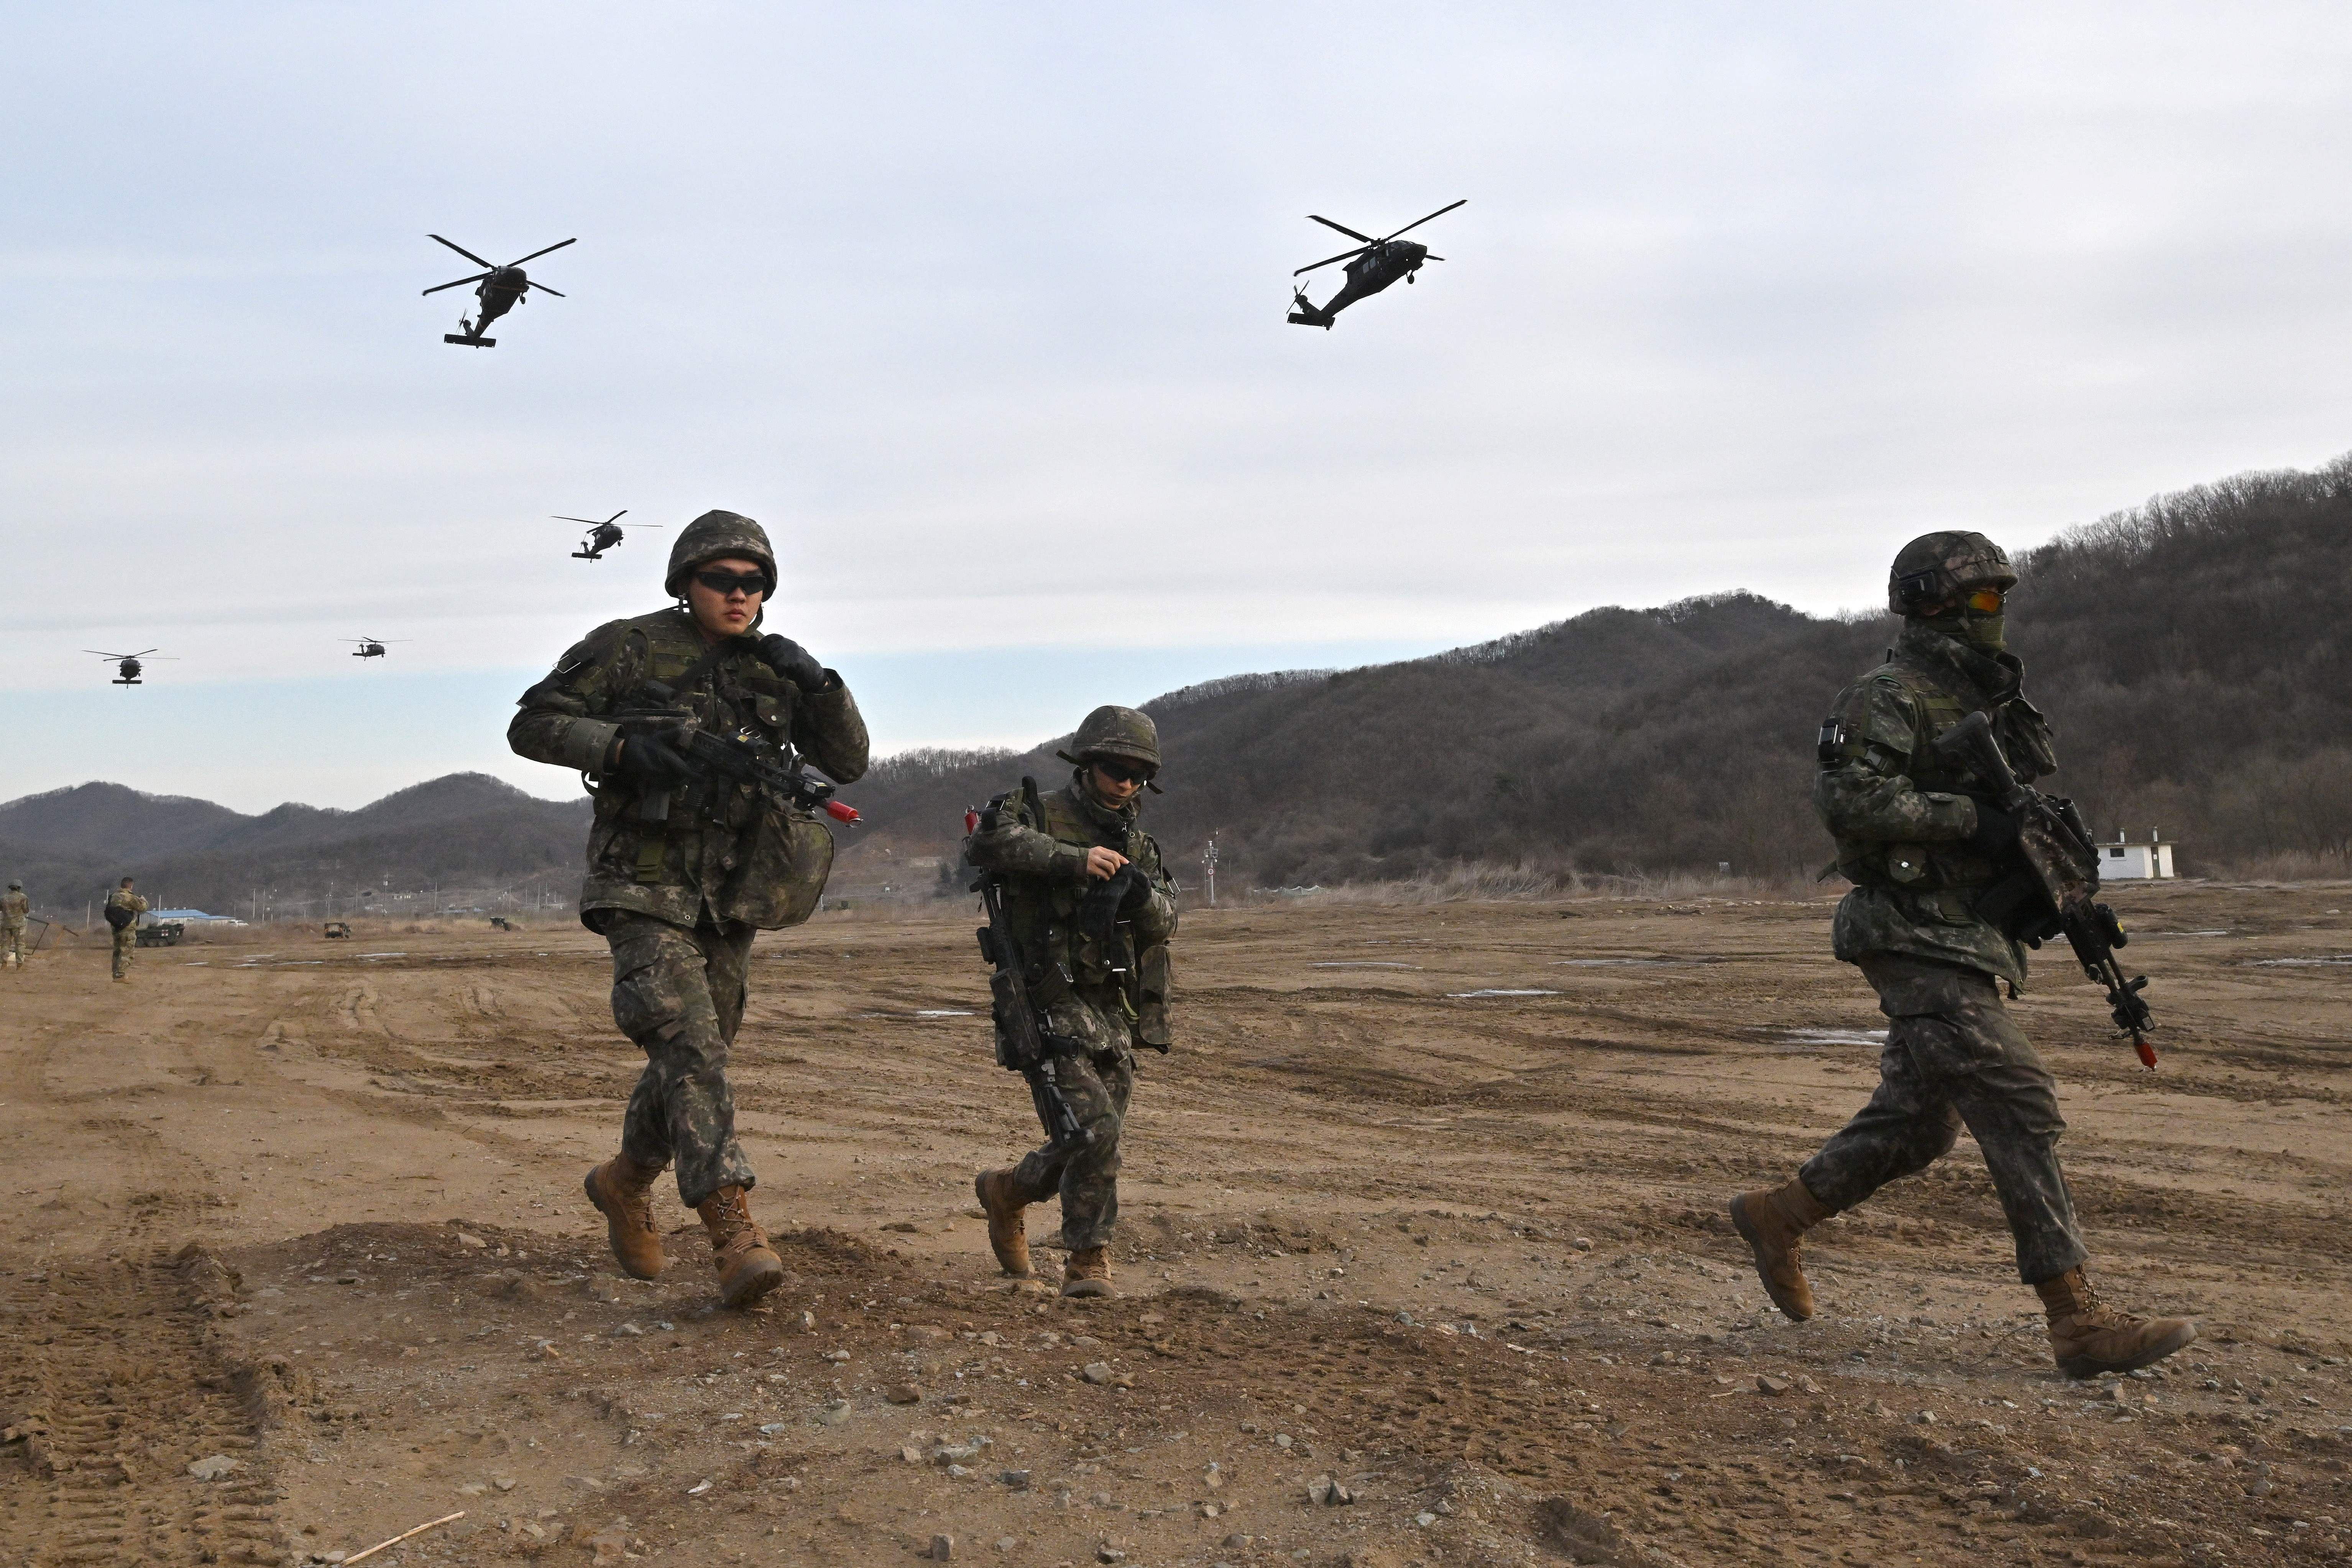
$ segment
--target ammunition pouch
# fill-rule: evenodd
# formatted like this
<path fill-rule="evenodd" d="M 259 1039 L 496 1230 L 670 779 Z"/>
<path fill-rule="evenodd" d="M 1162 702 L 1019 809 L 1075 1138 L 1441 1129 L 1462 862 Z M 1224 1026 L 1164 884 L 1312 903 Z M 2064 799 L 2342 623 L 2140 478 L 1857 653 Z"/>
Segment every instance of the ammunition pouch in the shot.
<path fill-rule="evenodd" d="M 1138 955 L 1133 975 L 1134 1034 L 1139 1042 L 1165 1055 L 1172 1047 L 1172 1032 L 1169 1012 L 1171 966 L 1170 950 L 1164 942 L 1144 948 Z"/>

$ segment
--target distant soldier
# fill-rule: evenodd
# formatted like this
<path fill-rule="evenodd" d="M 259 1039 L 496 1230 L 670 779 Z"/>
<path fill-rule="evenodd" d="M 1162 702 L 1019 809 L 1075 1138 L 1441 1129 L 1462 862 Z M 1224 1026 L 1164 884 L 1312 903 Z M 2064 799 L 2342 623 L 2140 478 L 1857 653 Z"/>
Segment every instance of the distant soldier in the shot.
<path fill-rule="evenodd" d="M 1843 691 L 1821 732 L 1814 803 L 1836 841 L 1839 868 L 1854 885 L 1835 911 L 1833 952 L 1862 968 L 1890 1022 L 1878 1089 L 1867 1105 L 1783 1186 L 1735 1197 L 1730 1216 L 1752 1251 L 1768 1295 L 1788 1318 L 1803 1321 L 1815 1310 L 1799 1256 L 1801 1232 L 1945 1155 L 1964 1124 L 1978 1142 L 2013 1235 L 2021 1276 L 2042 1299 L 2053 1355 L 2063 1373 L 2077 1378 L 2147 1366 L 2194 1341 L 2197 1328 L 2183 1319 L 2142 1320 L 2103 1304 L 2084 1273 L 2086 1254 L 2055 1148 L 2063 1127 L 2052 1079 L 2002 1004 L 2004 984 L 2013 996 L 2027 974 L 2024 944 L 1980 912 L 1990 890 L 2017 865 L 2018 822 L 1994 805 L 1987 785 L 1937 754 L 1934 742 L 1971 713 L 1987 713 L 2015 774 L 2027 783 L 2056 770 L 2050 727 L 2021 694 L 2022 664 L 2004 649 L 2004 596 L 2018 580 L 2006 554 L 1980 533 L 1941 531 L 1913 541 L 1895 559 L 1889 605 L 1906 622 L 1887 661 Z"/>
<path fill-rule="evenodd" d="M 5 894 L 0 894 L 0 959 L 9 967 L 21 966 L 25 958 L 25 942 L 30 906 L 20 880 L 11 879 Z"/>
<path fill-rule="evenodd" d="M 998 795 L 985 809 L 966 849 L 972 865 L 1003 879 L 1005 908 L 1030 1001 L 1054 1063 L 1053 1080 L 1090 1139 L 1080 1145 L 1050 1141 L 1013 1166 L 979 1174 L 975 1185 L 994 1253 L 1005 1274 L 1025 1278 L 1032 1273 L 1023 1209 L 1058 1194 L 1068 1258 L 1060 1293 L 1073 1298 L 1112 1295 L 1108 1249 L 1116 1225 L 1121 1132 L 1133 1085 L 1137 1045 L 1169 1049 L 1169 942 L 1177 927 L 1176 892 L 1153 839 L 1138 827 L 1141 791 L 1150 787 L 1161 762 L 1155 724 L 1136 710 L 1105 705 L 1087 716 L 1064 758 L 1076 768 L 1067 786 L 1045 795 L 1031 788 Z M 1034 1088 L 1040 1119 L 1053 1131 L 1044 1087 Z"/>
<path fill-rule="evenodd" d="M 745 1007 L 747 960 L 755 931 L 799 923 L 815 909 L 831 865 L 832 837 L 809 814 L 691 764 L 679 704 L 700 730 L 802 753 L 837 783 L 857 779 L 868 765 L 868 737 L 856 702 L 838 677 L 786 637 L 756 635 L 778 572 L 768 537 L 752 519 L 714 510 L 680 531 L 664 581 L 676 606 L 599 626 L 563 655 L 551 674 L 524 694 L 508 736 L 517 754 L 591 774 L 595 802 L 581 920 L 607 939 L 614 957 L 615 1024 L 648 1058 L 624 1116 L 620 1152 L 586 1174 L 585 1194 L 606 1217 L 613 1253 L 627 1274 L 652 1279 L 666 1265 L 650 1199 L 656 1178 L 675 1159 L 680 1196 L 705 1222 L 725 1303 L 740 1306 L 777 1288 L 782 1264 L 750 1215 L 747 1194 L 756 1179 L 737 1140 L 726 1062 Z"/>
<path fill-rule="evenodd" d="M 112 950 L 112 979 L 117 982 L 128 982 L 135 952 L 138 921 L 149 910 L 148 900 L 133 892 L 133 879 L 127 876 L 121 879 L 118 889 L 109 895 L 104 907 L 105 917 L 111 930 Z"/>

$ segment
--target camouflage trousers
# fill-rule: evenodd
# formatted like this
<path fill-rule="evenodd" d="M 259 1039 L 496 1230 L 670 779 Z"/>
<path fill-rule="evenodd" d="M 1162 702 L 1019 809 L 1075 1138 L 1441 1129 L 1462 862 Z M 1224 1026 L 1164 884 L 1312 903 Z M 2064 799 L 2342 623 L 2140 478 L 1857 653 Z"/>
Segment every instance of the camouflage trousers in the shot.
<path fill-rule="evenodd" d="M 23 923 L 0 923 L 0 959 L 22 963 L 26 952 L 26 925 Z"/>
<path fill-rule="evenodd" d="M 1062 1210 L 1062 1237 L 1072 1250 L 1107 1245 L 1115 1232 L 1118 1209 L 1117 1179 L 1121 1164 L 1120 1139 L 1134 1081 L 1134 1060 L 1125 1053 L 1105 1056 L 1076 1052 L 1058 1054 L 1055 1059 L 1058 1084 L 1078 1121 L 1093 1135 L 1087 1144 L 1070 1150 L 1058 1149 L 1050 1142 L 1024 1156 L 1012 1171 L 1015 1200 L 1026 1205 L 1058 1195 Z M 1031 1086 L 1041 1125 L 1049 1127 L 1043 1089 Z"/>
<path fill-rule="evenodd" d="M 680 1199 L 693 1208 L 724 1186 L 753 1187 L 756 1179 L 736 1138 L 727 1059 L 744 1010 L 748 958 L 754 932 L 749 925 L 684 927 L 635 913 L 606 912 L 604 928 L 614 959 L 613 1012 L 620 1030 L 644 1050 L 648 1061 L 627 1102 L 621 1151 L 635 1164 L 659 1169 L 675 1160 Z"/>
<path fill-rule="evenodd" d="M 114 929 L 111 932 L 112 953 L 111 962 L 111 973 L 115 979 L 127 978 L 132 964 L 136 950 L 136 925 Z"/>
<path fill-rule="evenodd" d="M 2087 1256 L 2055 1149 L 2065 1124 L 2059 1113 L 2053 1080 L 2002 1005 L 1993 975 L 1906 955 L 1876 952 L 1858 960 L 1891 1022 L 1881 1058 L 1881 1083 L 1869 1103 L 1798 1173 L 1806 1188 L 1832 1211 L 1852 1208 L 1885 1184 L 1924 1170 L 1953 1147 L 1964 1124 L 1979 1144 L 2012 1232 L 2021 1278 L 2030 1284 L 2050 1279 L 2082 1263 Z"/>

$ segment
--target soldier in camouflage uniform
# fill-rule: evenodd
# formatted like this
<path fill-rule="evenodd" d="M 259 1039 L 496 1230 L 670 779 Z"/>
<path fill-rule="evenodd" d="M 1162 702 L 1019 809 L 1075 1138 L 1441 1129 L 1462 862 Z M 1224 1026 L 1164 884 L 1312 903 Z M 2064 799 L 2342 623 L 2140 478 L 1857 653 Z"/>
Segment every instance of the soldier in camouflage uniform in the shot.
<path fill-rule="evenodd" d="M 839 678 L 789 638 L 755 630 L 778 576 L 773 552 L 761 526 L 738 513 L 709 511 L 680 531 L 665 578 L 676 606 L 600 626 L 563 655 L 551 674 L 524 694 L 508 736 L 516 753 L 590 774 L 595 802 L 581 919 L 607 940 L 614 957 L 615 1024 L 648 1058 L 625 1111 L 619 1154 L 588 1173 L 584 1191 L 605 1217 L 615 1258 L 635 1278 L 655 1279 L 666 1264 L 650 1200 L 658 1174 L 675 1160 L 680 1198 L 701 1215 L 710 1237 L 723 1300 L 740 1306 L 782 1281 L 782 1264 L 751 1217 L 746 1195 L 756 1179 L 737 1140 L 726 1062 L 745 1007 L 747 959 L 755 931 L 798 924 L 815 909 L 832 860 L 832 837 L 808 812 L 724 779 L 698 781 L 679 748 L 686 735 L 675 704 L 690 710 L 696 726 L 724 737 L 743 734 L 801 754 L 837 783 L 856 780 L 868 765 L 868 737 L 855 700 Z M 668 703 L 644 689 L 649 680 L 674 689 Z"/>
<path fill-rule="evenodd" d="M 1986 712 L 2017 777 L 2026 783 L 2055 771 L 2051 728 L 2021 694 L 2022 664 L 2004 649 L 2006 595 L 2018 580 L 2006 553 L 1979 533 L 1946 531 L 1916 539 L 1897 555 L 1890 579 L 1890 608 L 1906 621 L 1886 662 L 1844 690 L 1821 733 L 1814 803 L 1838 845 L 1838 868 L 1853 884 L 1833 918 L 1833 952 L 1864 971 L 1890 1021 L 1878 1089 L 1868 1104 L 1784 1185 L 1736 1197 L 1730 1212 L 1776 1307 L 1797 1321 L 1814 1312 L 1799 1251 L 1802 1231 L 1944 1156 L 1965 1124 L 1981 1149 L 2014 1238 L 2020 1276 L 2042 1296 L 2055 1361 L 2072 1377 L 2146 1366 L 2193 1341 L 2196 1326 L 2182 1320 L 2141 1320 L 2102 1304 L 2083 1272 L 2086 1254 L 2055 1148 L 2063 1128 L 2053 1081 L 2002 1004 L 2026 979 L 2025 944 L 1978 911 L 1986 893 L 2017 864 L 2018 822 L 1997 808 L 1983 784 L 1937 752 L 1936 742 L 1972 712 Z"/>
<path fill-rule="evenodd" d="M 24 892 L 22 881 L 11 879 L 5 895 L 0 895 L 0 961 L 11 967 L 21 966 L 25 958 L 25 941 L 29 911 L 29 901 Z"/>
<path fill-rule="evenodd" d="M 112 980 L 128 983 L 135 953 L 138 920 L 149 910 L 149 901 L 133 891 L 133 878 L 121 878 L 119 889 L 110 894 L 105 902 L 111 929 L 112 956 Z"/>
<path fill-rule="evenodd" d="M 1076 770 L 1067 786 L 1045 795 L 1030 788 L 998 796 L 986 808 L 965 850 L 972 865 L 1003 880 L 1007 920 L 1022 957 L 1029 994 L 1061 1090 L 1091 1141 L 1070 1148 L 1049 1142 L 1011 1167 L 982 1173 L 974 1182 L 995 1256 L 1007 1275 L 1032 1274 L 1023 1209 L 1058 1194 L 1068 1259 L 1060 1293 L 1073 1298 L 1113 1295 L 1107 1250 L 1117 1222 L 1121 1134 L 1134 1080 L 1136 1047 L 1170 1048 L 1168 942 L 1177 927 L 1176 891 L 1154 840 L 1137 826 L 1141 798 L 1161 763 L 1155 725 L 1148 715 L 1108 705 L 1090 712 L 1063 756 Z M 1044 1089 L 1034 1089 L 1040 1118 L 1051 1131 Z"/>

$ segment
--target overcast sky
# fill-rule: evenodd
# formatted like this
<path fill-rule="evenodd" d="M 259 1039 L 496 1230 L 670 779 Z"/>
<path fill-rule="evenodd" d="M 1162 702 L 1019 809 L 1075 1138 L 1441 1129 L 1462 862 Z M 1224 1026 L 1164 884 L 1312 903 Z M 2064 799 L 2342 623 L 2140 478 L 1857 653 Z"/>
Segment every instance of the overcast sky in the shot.
<path fill-rule="evenodd" d="M 2252 468 L 2316 465 L 2352 445 L 2352 221 L 2340 196 L 2352 108 L 2352 14 L 2340 5 L 14 5 L 0 14 L 1 238 L 0 701 L 12 710 L 0 797 L 100 777 L 258 810 L 287 797 L 343 806 L 467 766 L 556 795 L 577 781 L 505 752 L 511 698 L 588 626 L 659 606 L 660 561 L 678 525 L 714 505 L 761 518 L 785 562 L 772 620 L 845 672 L 884 747 L 1034 742 L 1091 707 L 1244 668 L 1362 662 L 1480 639 L 1584 610 L 1744 586 L 1821 612 L 1871 604 L 1905 538 L 1957 525 L 2022 546 L 2153 494 Z M 1342 247 L 1307 212 L 1381 233 L 1461 196 L 1470 204 L 1417 233 L 1446 259 L 1317 331 L 1284 323 L 1289 269 Z M 468 293 L 419 294 L 467 270 L 428 230 L 501 261 L 577 235 L 530 271 L 556 289 L 497 323 L 492 351 L 444 345 Z M 650 531 L 591 565 L 554 514 L 623 509 Z M 174 654 L 130 691 L 80 648 Z M 407 638 L 363 664 L 335 638 Z"/>

